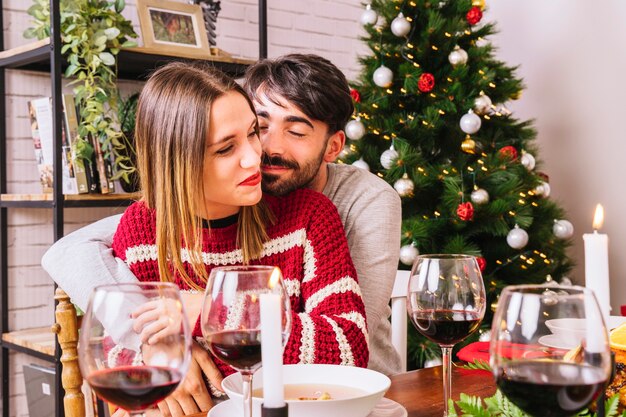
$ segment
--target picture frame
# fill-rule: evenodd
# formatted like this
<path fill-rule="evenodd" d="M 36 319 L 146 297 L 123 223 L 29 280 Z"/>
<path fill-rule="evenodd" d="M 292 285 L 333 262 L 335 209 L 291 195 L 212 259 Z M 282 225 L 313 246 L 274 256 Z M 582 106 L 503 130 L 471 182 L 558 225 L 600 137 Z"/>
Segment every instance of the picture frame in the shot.
<path fill-rule="evenodd" d="M 207 58 L 211 56 L 211 50 L 205 28 L 202 10 L 199 5 L 166 0 L 137 0 L 137 11 L 144 45 L 144 49 L 154 50 L 156 53 L 194 58 Z"/>

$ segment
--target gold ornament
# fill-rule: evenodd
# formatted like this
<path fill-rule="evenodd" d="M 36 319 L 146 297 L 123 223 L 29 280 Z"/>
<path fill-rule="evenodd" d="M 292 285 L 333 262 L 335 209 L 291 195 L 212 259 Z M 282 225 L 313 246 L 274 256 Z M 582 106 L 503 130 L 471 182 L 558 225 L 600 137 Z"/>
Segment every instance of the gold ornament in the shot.
<path fill-rule="evenodd" d="M 485 6 L 485 0 L 472 0 L 472 6 L 474 6 L 478 7 L 482 10 L 484 10 Z"/>
<path fill-rule="evenodd" d="M 519 90 L 511 95 L 511 99 L 516 100 L 520 99 L 522 95 L 522 90 Z"/>
<path fill-rule="evenodd" d="M 461 145 L 461 148 L 463 152 L 470 154 L 474 154 L 475 152 L 476 144 L 474 140 L 468 135 L 467 135 L 465 139 L 463 141 Z"/>

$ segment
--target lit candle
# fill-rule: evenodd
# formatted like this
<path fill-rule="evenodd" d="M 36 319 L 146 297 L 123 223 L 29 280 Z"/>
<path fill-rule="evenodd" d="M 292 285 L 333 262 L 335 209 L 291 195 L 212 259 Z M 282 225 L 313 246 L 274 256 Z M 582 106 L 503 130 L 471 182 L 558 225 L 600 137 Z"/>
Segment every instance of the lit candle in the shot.
<path fill-rule="evenodd" d="M 593 224 L 594 233 L 583 234 L 585 253 L 585 285 L 594 291 L 602 312 L 605 323 L 608 323 L 611 308 L 610 305 L 610 289 L 608 259 L 608 236 L 597 232 L 602 226 L 604 218 L 604 211 L 602 206 L 598 204 L 595 212 Z"/>
<path fill-rule="evenodd" d="M 261 340 L 263 375 L 263 408 L 280 408 L 285 406 L 282 364 L 283 349 L 282 344 L 282 331 L 281 303 L 280 294 L 276 293 L 265 293 L 260 295 Z M 276 284 L 280 276 L 280 272 L 277 267 L 270 280 L 270 287 L 273 288 Z"/>

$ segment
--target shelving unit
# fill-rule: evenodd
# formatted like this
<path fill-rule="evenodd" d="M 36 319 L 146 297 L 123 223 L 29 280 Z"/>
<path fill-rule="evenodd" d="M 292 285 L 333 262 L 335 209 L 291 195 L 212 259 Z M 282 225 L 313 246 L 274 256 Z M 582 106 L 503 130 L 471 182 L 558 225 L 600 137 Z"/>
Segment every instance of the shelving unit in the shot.
<path fill-rule="evenodd" d="M 62 107 L 61 101 L 62 81 L 62 71 L 66 64 L 61 54 L 59 0 L 50 0 L 52 36 L 49 42 L 45 40 L 4 52 L 3 23 L 3 1 L 0 0 L 0 228 L 0 295 L 1 373 L 2 417 L 9 417 L 9 351 L 22 352 L 55 364 L 56 371 L 55 416 L 63 416 L 63 390 L 61 385 L 60 350 L 49 327 L 10 332 L 8 319 L 8 209 L 52 208 L 53 228 L 53 241 L 60 239 L 64 233 L 64 209 L 79 207 L 120 207 L 128 205 L 137 195 L 62 195 L 61 151 Z M 6 103 L 5 72 L 7 68 L 13 69 L 41 71 L 50 73 L 53 104 L 54 162 L 53 176 L 54 186 L 52 194 L 7 194 L 7 171 Z M 190 57 L 163 55 L 144 48 L 134 48 L 121 51 L 118 60 L 118 78 L 131 80 L 144 79 L 151 70 L 170 61 L 193 60 Z M 240 77 L 252 61 L 217 55 L 206 60 L 233 77 Z M 267 11 L 266 0 L 260 0 L 258 4 L 259 18 L 259 58 L 267 57 Z"/>

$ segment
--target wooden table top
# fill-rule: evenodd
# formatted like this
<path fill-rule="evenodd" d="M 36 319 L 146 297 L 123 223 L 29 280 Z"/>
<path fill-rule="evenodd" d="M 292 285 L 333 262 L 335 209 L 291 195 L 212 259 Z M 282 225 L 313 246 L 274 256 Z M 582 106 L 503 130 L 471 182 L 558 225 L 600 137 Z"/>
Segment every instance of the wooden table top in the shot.
<path fill-rule="evenodd" d="M 391 377 L 391 386 L 385 396 L 403 405 L 408 410 L 408 417 L 442 417 L 443 407 L 442 366 L 399 374 Z M 468 371 L 453 366 L 452 372 L 452 396 L 455 401 L 459 400 L 460 393 L 464 393 L 485 398 L 493 395 L 496 390 L 495 382 L 491 374 L 483 371 Z M 187 417 L 206 417 L 206 413 L 197 413 Z"/>

